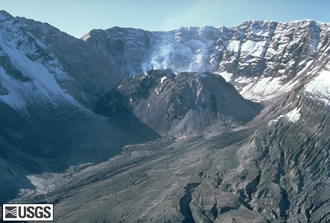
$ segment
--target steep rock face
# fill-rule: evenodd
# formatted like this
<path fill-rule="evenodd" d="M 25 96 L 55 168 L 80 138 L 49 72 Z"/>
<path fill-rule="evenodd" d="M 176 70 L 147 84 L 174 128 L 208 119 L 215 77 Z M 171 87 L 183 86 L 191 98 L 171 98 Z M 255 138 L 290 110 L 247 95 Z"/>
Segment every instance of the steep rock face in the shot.
<path fill-rule="evenodd" d="M 75 38 L 47 24 L 19 17 L 13 17 L 3 11 L 1 12 L 2 18 L 0 21 L 0 63 L 5 72 L 2 76 L 9 76 L 13 77 L 20 82 L 30 80 L 30 85 L 36 85 L 36 82 L 44 82 L 40 85 L 57 85 L 58 91 L 66 91 L 72 97 L 79 102 L 87 106 L 96 98 L 101 96 L 124 77 L 126 73 L 122 72 L 122 68 L 113 57 L 106 61 L 101 56 L 99 52 L 87 46 L 86 42 Z M 49 94 L 52 89 L 43 89 L 39 95 L 34 94 L 28 87 L 22 88 L 25 94 L 32 94 L 33 97 L 45 95 Z M 34 86 L 38 90 L 43 86 Z M 10 83 L 2 84 L 3 86 L 8 85 L 13 85 Z"/>
<path fill-rule="evenodd" d="M 153 70 L 148 72 L 148 75 L 142 75 L 131 78 L 125 79 L 115 88 L 110 91 L 97 104 L 96 111 L 108 117 L 120 117 L 132 112 L 137 117 L 149 126 L 162 134 L 177 134 L 200 133 L 206 130 L 219 133 L 220 131 L 237 126 L 250 120 L 257 115 L 262 106 L 246 100 L 241 97 L 234 87 L 225 81 L 221 76 L 205 72 L 195 73 L 180 73 L 176 75 L 170 70 Z"/>
<path fill-rule="evenodd" d="M 121 147 L 129 143 L 136 143 L 157 138 L 158 134 L 153 131 L 139 120 L 134 120 L 134 125 L 119 123 L 115 120 L 111 120 L 93 113 L 86 108 L 93 98 L 102 96 L 116 81 L 110 80 L 112 75 L 105 75 L 106 66 L 96 57 L 97 53 L 89 52 L 84 41 L 72 37 L 47 24 L 37 22 L 23 18 L 13 17 L 7 13 L 0 11 L 0 141 L 0 164 L 3 169 L 0 179 L 0 202 L 16 197 L 21 188 L 34 188 L 26 175 L 47 171 L 62 171 L 73 165 L 89 162 L 99 162 L 119 152 Z M 91 72 L 91 65 L 103 70 Z M 102 90 L 100 83 L 105 83 L 106 87 Z M 88 60 L 95 60 L 92 65 Z M 108 139 L 112 138 L 110 146 Z M 100 72 L 103 76 L 98 79 Z M 117 74 L 118 82 L 121 78 Z"/>
<path fill-rule="evenodd" d="M 89 107 L 124 78 L 131 75 L 136 75 L 152 69 L 164 69 L 169 68 L 176 72 L 191 72 L 208 71 L 222 75 L 226 80 L 231 82 L 244 97 L 256 100 L 265 100 L 291 89 L 297 76 L 314 65 L 319 66 L 318 59 L 328 55 L 327 50 L 329 43 L 329 25 L 307 20 L 285 23 L 257 21 L 249 21 L 238 26 L 229 28 L 199 27 L 183 28 L 167 32 L 152 32 L 136 29 L 115 27 L 107 30 L 93 30 L 79 40 L 49 25 L 24 18 L 14 17 L 1 10 L 0 31 L 1 40 L 0 47 L 1 65 L 8 75 L 16 77 L 19 81 L 31 79 L 35 81 L 23 65 L 16 59 L 17 55 L 30 65 L 35 64 L 42 73 L 49 73 L 59 86 L 77 101 L 85 106 Z M 2 83 L 1 89 L 5 89 L 7 84 Z"/>
<path fill-rule="evenodd" d="M 94 30 L 82 38 L 90 45 L 96 47 L 96 42 L 103 45 L 101 51 L 106 56 L 110 48 L 108 47 L 120 42 L 120 52 L 121 64 L 125 64 L 129 69 L 128 73 L 133 75 L 153 69 L 163 69 L 170 68 L 175 72 L 190 71 L 194 72 L 207 71 L 218 73 L 233 84 L 244 96 L 260 100 L 271 99 L 275 93 L 281 94 L 285 90 L 290 89 L 295 77 L 313 65 L 316 59 L 328 54 L 326 50 L 329 43 L 329 25 L 307 20 L 294 22 L 283 23 L 256 21 L 247 22 L 235 27 L 229 28 L 200 27 L 184 28 L 167 32 L 147 32 L 142 30 L 117 28 L 105 30 Z M 112 53 L 118 51 L 110 50 Z M 107 55 L 105 59 L 111 58 Z"/>

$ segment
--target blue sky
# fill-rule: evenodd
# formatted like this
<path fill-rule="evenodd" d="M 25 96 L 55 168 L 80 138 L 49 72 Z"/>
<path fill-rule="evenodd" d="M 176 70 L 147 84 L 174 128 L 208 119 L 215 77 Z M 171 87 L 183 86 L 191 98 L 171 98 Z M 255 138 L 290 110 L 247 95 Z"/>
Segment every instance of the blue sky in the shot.
<path fill-rule="evenodd" d="M 97 28 L 106 29 L 115 26 L 141 28 L 149 30 L 169 30 L 186 26 L 197 26 L 210 25 L 218 27 L 223 26 L 233 26 L 241 23 L 247 20 L 262 20 L 289 21 L 305 19 L 311 19 L 323 22 L 330 22 L 330 0 L 78 0 L 0 0 L 0 8 L 15 16 L 21 16 L 48 23 L 76 37 L 80 37 L 91 30 Z"/>

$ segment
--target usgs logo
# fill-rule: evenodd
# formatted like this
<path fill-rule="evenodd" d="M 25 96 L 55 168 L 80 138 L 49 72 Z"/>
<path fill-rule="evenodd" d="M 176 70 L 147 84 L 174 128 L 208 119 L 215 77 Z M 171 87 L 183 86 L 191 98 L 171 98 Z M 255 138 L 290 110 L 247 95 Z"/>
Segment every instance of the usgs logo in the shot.
<path fill-rule="evenodd" d="M 54 221 L 53 204 L 3 204 L 2 211 L 2 220 L 5 221 Z"/>

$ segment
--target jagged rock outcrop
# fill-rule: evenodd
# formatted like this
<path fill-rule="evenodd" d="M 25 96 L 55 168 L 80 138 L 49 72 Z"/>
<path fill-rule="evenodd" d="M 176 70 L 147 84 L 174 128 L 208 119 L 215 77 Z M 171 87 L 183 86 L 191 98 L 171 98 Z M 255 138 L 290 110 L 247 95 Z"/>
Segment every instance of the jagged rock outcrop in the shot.
<path fill-rule="evenodd" d="M 205 131 L 209 132 L 218 133 L 243 124 L 255 117 L 263 106 L 244 99 L 235 89 L 232 85 L 228 83 L 219 75 L 206 72 L 192 73 L 180 73 L 176 75 L 170 70 L 152 70 L 146 75 L 141 75 L 125 79 L 116 87 L 110 91 L 97 103 L 96 112 L 106 116 L 119 118 L 127 115 L 126 113 L 133 114 L 142 121 L 161 134 L 179 135 L 194 134 L 199 134 Z"/>

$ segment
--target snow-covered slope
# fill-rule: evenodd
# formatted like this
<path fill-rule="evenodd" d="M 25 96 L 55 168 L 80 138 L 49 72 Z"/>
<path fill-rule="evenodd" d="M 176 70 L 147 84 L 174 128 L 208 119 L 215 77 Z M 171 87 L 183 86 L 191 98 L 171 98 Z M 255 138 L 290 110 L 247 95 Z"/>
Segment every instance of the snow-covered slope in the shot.
<path fill-rule="evenodd" d="M 44 43 L 43 40 L 36 37 L 31 33 L 28 30 L 41 25 L 44 33 L 53 28 L 48 25 L 30 21 L 25 19 L 18 18 L 14 18 L 4 12 L 1 12 L 0 29 L 0 80 L 2 92 L 0 96 L 0 100 L 6 103 L 16 110 L 22 112 L 26 112 L 26 106 L 44 103 L 55 107 L 60 103 L 68 103 L 82 108 L 77 101 L 60 86 L 59 82 L 72 78 L 62 69 L 59 61 Z M 42 36 L 43 32 L 38 35 Z"/>
<path fill-rule="evenodd" d="M 87 107 L 95 102 L 124 78 L 130 75 L 145 73 L 151 69 L 163 69 L 170 68 L 175 72 L 190 71 L 194 72 L 208 71 L 222 75 L 226 80 L 231 82 L 244 97 L 259 101 L 270 99 L 288 91 L 297 83 L 299 77 L 311 72 L 313 68 L 320 66 L 319 58 L 328 57 L 329 45 L 328 46 L 329 24 L 307 20 L 285 23 L 280 23 L 264 21 L 249 21 L 235 27 L 228 28 L 224 27 L 216 28 L 207 26 L 183 28 L 167 32 L 151 32 L 137 29 L 116 27 L 106 30 L 93 30 L 80 39 L 68 35 L 49 25 L 24 18 L 14 17 L 1 10 L 0 31 L 0 54 L 3 68 L 5 73 L 31 79 L 25 82 L 25 86 L 35 86 L 39 93 L 56 95 L 71 103 L 79 102 Z M 10 92 L 5 88 L 10 88 L 7 77 L 6 83 L 1 83 L 0 90 L 1 95 L 8 91 L 9 95 L 1 98 L 15 108 L 23 104 L 22 94 L 17 89 Z M 46 81 L 50 89 L 42 89 Z M 15 98 L 21 101 L 20 105 L 11 98 Z M 36 76 L 36 72 L 45 74 Z"/>
<path fill-rule="evenodd" d="M 120 64 L 117 66 L 116 61 L 104 61 L 98 52 L 87 46 L 86 42 L 75 38 L 47 24 L 19 17 L 13 17 L 4 11 L 0 11 L 1 18 L 0 23 L 0 48 L 1 82 L 0 87 L 3 101 L 9 104 L 16 109 L 22 110 L 23 107 L 33 101 L 44 101 L 54 105 L 61 102 L 74 104 L 79 107 L 79 102 L 84 107 L 103 94 L 121 80 L 126 74 L 122 75 Z"/>
<path fill-rule="evenodd" d="M 328 55 L 328 38 L 330 25 L 307 20 L 284 23 L 261 21 L 250 21 L 235 27 L 229 28 L 199 27 L 183 28 L 167 32 L 148 32 L 143 30 L 116 28 L 105 30 L 93 30 L 82 39 L 104 54 L 106 59 L 108 54 L 118 53 L 120 60 L 119 64 L 124 64 L 129 67 L 126 73 L 133 74 L 145 72 L 151 69 L 162 69 L 171 68 L 174 72 L 191 71 L 195 72 L 202 71 L 217 72 L 230 82 L 246 97 L 255 100 L 266 100 L 290 90 L 296 83 L 297 77 L 310 71 L 312 67 L 319 66 L 316 59 Z"/>
<path fill-rule="evenodd" d="M 321 102 L 322 102 L 328 106 L 330 105 L 330 70 L 323 70 L 310 82 L 307 85 L 305 89 L 305 92 L 313 98 Z"/>
<path fill-rule="evenodd" d="M 58 102 L 62 103 L 65 102 L 70 103 L 78 107 L 79 105 L 72 96 L 65 92 L 59 85 L 55 77 L 59 78 L 67 78 L 68 76 L 60 70 L 55 68 L 52 72 L 45 66 L 38 61 L 31 61 L 23 52 L 18 50 L 15 48 L 16 42 L 7 42 L 4 38 L 0 41 L 1 49 L 1 59 L 4 64 L 8 63 L 21 74 L 20 78 L 15 77 L 11 71 L 7 69 L 6 64 L 4 67 L 0 67 L 0 79 L 2 88 L 7 92 L 0 95 L 0 100 L 1 100 L 17 110 L 21 111 L 24 110 L 26 105 L 31 102 L 40 103 L 44 102 L 47 103 L 51 103 L 52 106 L 56 106 Z"/>

